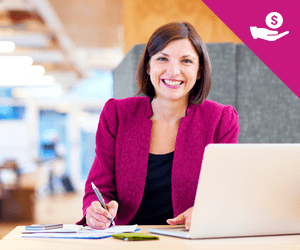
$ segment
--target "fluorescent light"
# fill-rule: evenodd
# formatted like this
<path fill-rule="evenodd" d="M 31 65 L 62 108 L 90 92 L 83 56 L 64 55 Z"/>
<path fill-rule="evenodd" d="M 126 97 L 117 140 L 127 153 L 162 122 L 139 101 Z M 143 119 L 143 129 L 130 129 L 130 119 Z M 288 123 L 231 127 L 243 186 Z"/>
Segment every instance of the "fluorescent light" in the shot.
<path fill-rule="evenodd" d="M 62 89 L 61 85 L 57 84 L 56 85 L 50 86 L 33 87 L 15 88 L 12 91 L 12 96 L 18 98 L 31 98 L 50 97 L 60 97 L 62 94 Z"/>
<path fill-rule="evenodd" d="M 0 41 L 0 53 L 10 53 L 14 51 L 15 51 L 15 47 L 16 47 L 14 42 L 10 41 Z"/>
<path fill-rule="evenodd" d="M 64 63 L 65 61 L 65 57 L 62 52 L 56 49 L 57 50 L 48 50 L 50 51 L 42 50 L 36 50 L 32 51 L 27 50 L 19 51 L 13 53 L 14 56 L 28 56 L 32 57 L 35 64 L 40 63 Z"/>
<path fill-rule="evenodd" d="M 16 67 L 23 67 L 30 66 L 33 64 L 33 60 L 32 57 L 28 56 L 0 56 L 0 67 L 7 67 L 11 66 Z"/>
<path fill-rule="evenodd" d="M 18 78 L 12 79 L 14 78 L 9 78 L 1 79 L 0 77 L 0 87 L 7 87 L 26 86 L 34 86 L 49 85 L 53 85 L 55 82 L 55 78 L 51 75 L 45 75 L 47 76 L 38 77 L 26 78 L 22 78 L 16 79 Z"/>
<path fill-rule="evenodd" d="M 0 68 L 0 80 L 3 81 L 3 79 L 8 79 L 6 78 L 13 79 L 23 79 L 29 77 L 40 77 L 44 75 L 45 74 L 45 70 L 43 66 L 35 65 L 37 66 L 21 67 L 5 67 L 5 66 Z"/>
<path fill-rule="evenodd" d="M 0 39 L 3 41 L 12 41 L 19 47 L 27 47 L 31 48 L 34 47 L 44 48 L 48 47 L 50 42 L 51 42 L 51 38 L 46 34 L 37 33 L 29 32 L 17 32 L 19 33 L 11 32 L 5 32 L 7 33 L 3 33 L 0 35 Z"/>

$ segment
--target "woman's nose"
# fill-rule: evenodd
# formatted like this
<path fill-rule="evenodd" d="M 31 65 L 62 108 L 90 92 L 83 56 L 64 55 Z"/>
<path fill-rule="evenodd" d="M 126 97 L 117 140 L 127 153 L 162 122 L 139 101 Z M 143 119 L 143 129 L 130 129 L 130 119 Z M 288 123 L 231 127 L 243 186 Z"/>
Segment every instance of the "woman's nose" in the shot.
<path fill-rule="evenodd" d="M 176 76 L 179 74 L 180 74 L 180 65 L 179 67 L 178 63 L 174 62 L 170 62 L 169 66 L 167 70 L 167 71 L 170 75 L 171 77 Z"/>

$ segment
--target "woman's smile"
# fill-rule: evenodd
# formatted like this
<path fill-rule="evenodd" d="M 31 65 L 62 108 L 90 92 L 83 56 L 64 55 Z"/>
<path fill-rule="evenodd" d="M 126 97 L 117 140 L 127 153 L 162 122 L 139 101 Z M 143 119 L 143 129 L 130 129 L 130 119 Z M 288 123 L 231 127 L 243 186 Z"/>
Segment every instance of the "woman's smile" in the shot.
<path fill-rule="evenodd" d="M 162 79 L 163 84 L 164 84 L 168 87 L 174 89 L 176 89 L 180 87 L 184 82 L 185 81 L 178 80 Z"/>

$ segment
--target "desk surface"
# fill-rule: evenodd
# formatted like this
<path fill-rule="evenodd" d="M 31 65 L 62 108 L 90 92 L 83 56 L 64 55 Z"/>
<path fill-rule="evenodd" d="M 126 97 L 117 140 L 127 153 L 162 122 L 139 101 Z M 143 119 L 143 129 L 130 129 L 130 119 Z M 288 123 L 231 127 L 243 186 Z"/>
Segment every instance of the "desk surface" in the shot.
<path fill-rule="evenodd" d="M 24 238 L 18 237 L 25 228 L 24 226 L 18 226 L 1 240 L 0 241 L 0 249 L 8 249 L 12 250 L 17 249 L 33 250 L 68 249 L 77 250 L 87 249 L 91 250 L 98 249 L 101 245 L 101 249 L 124 250 L 140 249 L 144 250 L 153 249 L 166 249 L 179 250 L 190 249 L 188 250 L 199 249 L 262 249 L 266 250 L 271 249 L 283 249 L 300 250 L 300 235 L 282 236 L 257 237 L 232 238 L 201 240 L 193 240 L 157 235 L 160 239 L 156 241 L 124 241 L 112 238 L 113 237 L 93 240 L 83 239 L 44 239 Z M 159 226 L 138 226 L 142 230 L 139 232 L 151 234 L 145 229 L 151 227 L 161 227 Z"/>

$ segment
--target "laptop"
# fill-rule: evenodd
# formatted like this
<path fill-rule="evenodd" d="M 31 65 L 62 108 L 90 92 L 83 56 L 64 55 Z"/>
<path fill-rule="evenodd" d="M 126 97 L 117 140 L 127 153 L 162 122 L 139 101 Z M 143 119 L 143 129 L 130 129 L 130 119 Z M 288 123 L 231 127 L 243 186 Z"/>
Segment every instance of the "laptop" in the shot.
<path fill-rule="evenodd" d="M 257 236 L 300 234 L 300 144 L 209 144 L 205 149 L 201 173 L 199 179 L 192 217 L 190 231 L 185 230 L 184 226 L 169 226 L 157 228 L 148 228 L 148 232 L 166 235 L 194 239 Z"/>

